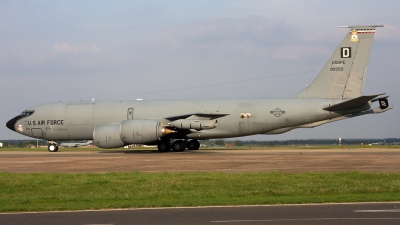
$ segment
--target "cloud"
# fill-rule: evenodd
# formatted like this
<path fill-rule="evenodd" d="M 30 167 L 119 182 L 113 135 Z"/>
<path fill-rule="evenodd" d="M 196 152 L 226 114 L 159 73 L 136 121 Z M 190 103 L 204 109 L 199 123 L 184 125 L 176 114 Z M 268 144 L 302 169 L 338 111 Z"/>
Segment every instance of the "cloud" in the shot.
<path fill-rule="evenodd" d="M 155 38 L 151 45 L 161 46 L 162 45 L 177 48 L 193 43 L 194 44 L 209 44 L 216 45 L 228 42 L 253 42 L 266 41 L 269 39 L 278 39 L 281 34 L 287 32 L 283 28 L 285 25 L 281 22 L 271 21 L 259 18 L 249 18 L 245 19 L 216 19 L 190 23 L 180 27 L 174 27 L 169 30 L 165 31 Z"/>
<path fill-rule="evenodd" d="M 328 35 L 324 36 L 318 33 L 312 34 L 304 32 L 298 27 L 281 20 L 277 20 L 261 17 L 248 17 L 250 18 L 232 19 L 221 19 L 205 20 L 198 22 L 194 22 L 178 27 L 173 27 L 161 33 L 146 45 L 151 48 L 163 49 L 169 51 L 185 51 L 194 54 L 199 54 L 222 55 L 225 57 L 232 57 L 241 55 L 247 57 L 263 57 L 282 60 L 297 60 L 310 56 L 321 56 L 327 48 L 324 44 L 327 43 Z"/>
<path fill-rule="evenodd" d="M 397 26 L 393 25 L 386 24 L 383 28 L 377 28 L 376 38 L 378 39 L 394 41 L 398 42 L 398 41 L 400 38 L 400 30 Z"/>
<path fill-rule="evenodd" d="M 84 53 L 99 53 L 100 51 L 99 47 L 94 45 L 90 46 L 82 45 L 77 45 L 73 46 L 66 42 L 62 42 L 64 43 L 54 45 L 54 49 L 56 52 L 67 53 L 77 54 Z"/>
<path fill-rule="evenodd" d="M 99 47 L 95 45 L 72 45 L 66 42 L 59 44 L 54 44 L 51 48 L 50 46 L 44 47 L 38 49 L 30 48 L 23 49 L 16 51 L 0 51 L 0 65 L 12 67 L 41 67 L 59 65 L 68 65 L 76 67 L 92 67 L 100 65 L 105 59 L 101 56 L 101 52 Z"/>
<path fill-rule="evenodd" d="M 327 48 L 326 46 L 318 45 L 287 45 L 283 46 L 280 46 L 274 49 L 271 49 L 273 59 L 294 60 L 299 60 L 303 58 L 312 57 L 318 55 L 323 55 L 327 52 L 331 52 L 331 49 Z"/>
<path fill-rule="evenodd" d="M 3 51 L 5 52 L 0 52 L 0 64 L 3 65 L 8 65 L 29 66 L 40 66 L 45 64 L 50 61 L 53 57 L 52 53 L 46 50 L 38 51 L 40 50 L 30 50 L 26 49 L 26 50 L 15 51 L 9 52 Z"/>

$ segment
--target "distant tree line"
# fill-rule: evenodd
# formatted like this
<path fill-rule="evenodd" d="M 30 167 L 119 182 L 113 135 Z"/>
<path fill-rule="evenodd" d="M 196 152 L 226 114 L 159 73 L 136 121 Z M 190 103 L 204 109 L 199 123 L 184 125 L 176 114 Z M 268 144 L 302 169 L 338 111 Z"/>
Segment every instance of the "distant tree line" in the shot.
<path fill-rule="evenodd" d="M 0 140 L 1 143 L 3 143 L 3 148 L 25 148 L 35 146 L 37 145 L 37 140 Z M 39 146 L 47 146 L 47 141 L 43 140 L 39 140 L 38 143 Z"/>
<path fill-rule="evenodd" d="M 202 144 L 206 145 L 215 146 L 279 146 L 302 145 L 339 145 L 339 139 L 313 139 L 299 140 L 295 139 L 291 140 L 284 140 L 262 141 L 253 140 L 245 141 L 237 140 L 229 141 L 221 139 L 216 140 L 202 141 Z M 384 139 L 342 139 L 341 142 L 342 145 L 361 145 L 361 143 L 365 145 L 374 144 L 382 145 L 389 144 L 393 145 L 400 144 L 400 138 L 386 138 Z"/>
<path fill-rule="evenodd" d="M 218 139 L 216 140 L 209 140 L 201 141 L 201 144 L 208 146 L 247 146 L 279 146 L 302 145 L 339 145 L 339 139 L 313 139 L 299 140 L 295 139 L 291 140 L 282 140 L 264 141 L 248 140 L 244 141 L 240 140 L 230 140 Z M 393 145 L 400 144 L 400 138 L 387 138 L 383 139 L 342 139 L 341 142 L 342 145 L 359 145 L 362 143 L 365 145 L 373 144 L 384 145 Z M 36 140 L 0 140 L 1 143 L 3 143 L 3 148 L 24 148 L 29 147 L 36 146 L 37 142 Z M 39 140 L 38 143 L 39 146 L 47 146 L 47 140 Z"/>

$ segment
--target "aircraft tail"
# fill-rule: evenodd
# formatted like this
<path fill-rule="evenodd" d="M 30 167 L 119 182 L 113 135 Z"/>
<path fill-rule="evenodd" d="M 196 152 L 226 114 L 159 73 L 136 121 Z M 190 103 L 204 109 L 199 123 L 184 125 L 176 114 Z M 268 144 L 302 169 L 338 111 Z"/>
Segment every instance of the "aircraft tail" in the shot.
<path fill-rule="evenodd" d="M 382 27 L 385 25 L 359 25 L 357 26 L 344 26 L 341 28 L 350 28 L 350 32 L 348 33 L 314 81 L 305 89 L 293 97 L 304 98 L 355 98 L 361 96 L 363 91 L 365 78 L 376 27 Z"/>

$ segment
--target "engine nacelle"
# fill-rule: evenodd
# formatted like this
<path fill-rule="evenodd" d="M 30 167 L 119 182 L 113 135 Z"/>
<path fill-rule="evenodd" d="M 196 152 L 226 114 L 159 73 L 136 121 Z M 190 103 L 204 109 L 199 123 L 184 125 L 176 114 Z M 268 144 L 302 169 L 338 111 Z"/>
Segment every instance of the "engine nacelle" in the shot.
<path fill-rule="evenodd" d="M 194 129 L 199 130 L 212 129 L 216 127 L 217 125 L 217 120 L 200 120 L 182 119 L 178 119 L 180 120 L 176 120 L 170 123 L 173 126 L 177 128 L 184 129 Z"/>
<path fill-rule="evenodd" d="M 161 137 L 166 136 L 164 135 L 174 132 L 176 132 L 164 127 L 160 122 L 151 120 L 126 120 L 121 122 L 120 137 L 125 143 L 134 144 L 143 144 L 152 143 L 161 140 Z"/>
<path fill-rule="evenodd" d="M 113 148 L 122 147 L 126 144 L 121 140 L 120 135 L 120 125 L 107 125 L 103 126 L 99 126 L 94 129 L 93 134 L 93 139 L 94 143 L 97 147 L 106 148 Z"/>
<path fill-rule="evenodd" d="M 117 125 L 111 125 L 99 126 L 95 128 L 93 132 L 93 136 L 94 144 L 99 147 L 104 148 L 113 148 L 122 147 L 128 144 L 142 144 L 153 143 L 159 141 L 163 137 L 168 134 L 176 132 L 176 131 L 165 128 L 160 122 L 151 120 L 126 120 Z"/>

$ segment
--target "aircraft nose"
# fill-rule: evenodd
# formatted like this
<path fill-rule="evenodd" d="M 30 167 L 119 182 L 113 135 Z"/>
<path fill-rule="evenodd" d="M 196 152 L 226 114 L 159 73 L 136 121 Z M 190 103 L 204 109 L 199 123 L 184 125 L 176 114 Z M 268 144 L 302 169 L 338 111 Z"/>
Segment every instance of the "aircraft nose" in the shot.
<path fill-rule="evenodd" d="M 22 118 L 21 116 L 17 116 L 7 122 L 6 125 L 10 130 L 15 131 L 15 124 L 18 120 Z"/>

